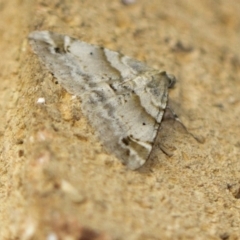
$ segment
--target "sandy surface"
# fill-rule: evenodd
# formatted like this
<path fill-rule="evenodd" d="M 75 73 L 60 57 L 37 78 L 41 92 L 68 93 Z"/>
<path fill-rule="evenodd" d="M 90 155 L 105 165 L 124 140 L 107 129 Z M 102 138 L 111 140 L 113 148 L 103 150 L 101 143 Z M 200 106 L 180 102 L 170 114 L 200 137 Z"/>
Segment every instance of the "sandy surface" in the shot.
<path fill-rule="evenodd" d="M 0 130 L 1 150 L 0 173 L 0 239 L 46 239 L 51 240 L 64 239 L 127 239 L 131 240 L 182 239 L 240 239 L 240 41 L 240 3 L 234 0 L 220 1 L 137 0 L 131 5 L 123 5 L 120 0 L 84 1 L 48 1 L 14 0 L 8 1 L 0 0 L 0 49 L 1 53 L 0 64 Z M 205 141 L 201 144 L 176 124 L 167 122 L 163 124 L 151 157 L 145 166 L 137 171 L 129 171 L 112 155 L 107 153 L 96 137 L 93 130 L 80 110 L 80 102 L 56 84 L 55 80 L 32 52 L 27 41 L 27 34 L 34 30 L 50 30 L 70 35 L 88 42 L 99 44 L 146 62 L 152 67 L 166 70 L 176 76 L 178 80 L 174 89 L 170 93 L 170 104 L 190 132 Z M 174 154 L 170 157 L 161 151 L 162 146 Z M 45 104 L 37 104 L 38 98 L 45 98 Z"/>

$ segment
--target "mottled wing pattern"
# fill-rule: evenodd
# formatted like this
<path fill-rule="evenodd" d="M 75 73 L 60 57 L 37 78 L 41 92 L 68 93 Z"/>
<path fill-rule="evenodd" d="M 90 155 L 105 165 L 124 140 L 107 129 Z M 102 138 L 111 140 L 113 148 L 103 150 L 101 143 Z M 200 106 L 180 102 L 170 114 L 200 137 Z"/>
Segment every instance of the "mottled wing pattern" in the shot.
<path fill-rule="evenodd" d="M 80 97 L 82 104 L 82 111 L 96 131 L 99 138 L 104 144 L 107 150 L 111 153 L 115 154 L 120 161 L 131 169 L 137 169 L 145 163 L 151 152 L 162 118 L 167 103 L 168 93 L 168 88 L 174 80 L 174 77 L 163 71 L 158 71 L 148 67 L 143 63 L 116 52 L 62 35 L 46 31 L 36 31 L 29 34 L 29 40 L 34 52 L 39 56 L 41 60 L 54 75 L 62 86 L 69 92 Z"/>

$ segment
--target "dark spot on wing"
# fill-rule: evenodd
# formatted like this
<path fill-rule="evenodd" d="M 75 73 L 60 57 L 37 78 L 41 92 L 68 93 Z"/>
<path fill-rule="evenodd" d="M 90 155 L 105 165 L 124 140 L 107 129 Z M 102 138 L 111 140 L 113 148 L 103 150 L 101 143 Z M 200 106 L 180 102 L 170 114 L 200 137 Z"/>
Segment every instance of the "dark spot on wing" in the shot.
<path fill-rule="evenodd" d="M 129 139 L 127 138 L 123 138 L 122 141 L 127 147 L 129 144 Z"/>
<path fill-rule="evenodd" d="M 59 47 L 55 47 L 57 48 L 54 48 L 55 52 L 60 54 L 61 53 L 61 49 Z"/>
<path fill-rule="evenodd" d="M 113 85 L 114 84 L 109 84 L 109 86 L 115 93 L 116 89 Z"/>

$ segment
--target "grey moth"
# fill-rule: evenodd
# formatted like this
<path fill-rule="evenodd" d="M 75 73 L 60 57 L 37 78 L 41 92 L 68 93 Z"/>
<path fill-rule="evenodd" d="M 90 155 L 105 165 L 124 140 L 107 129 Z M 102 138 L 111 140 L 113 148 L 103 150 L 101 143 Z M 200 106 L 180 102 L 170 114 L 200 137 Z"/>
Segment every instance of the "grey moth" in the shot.
<path fill-rule="evenodd" d="M 105 147 L 108 152 L 114 154 L 124 165 L 133 170 L 137 169 L 145 163 L 150 155 L 165 111 L 167 106 L 168 96 L 168 88 L 172 86 L 175 81 L 174 76 L 167 73 L 168 72 L 153 69 L 141 62 L 119 53 L 99 46 L 94 45 L 63 35 L 47 31 L 35 31 L 29 34 L 29 41 L 33 50 L 48 69 L 52 72 L 59 82 L 68 92 L 77 96 L 81 99 L 81 110 L 95 130 L 98 137 Z"/>

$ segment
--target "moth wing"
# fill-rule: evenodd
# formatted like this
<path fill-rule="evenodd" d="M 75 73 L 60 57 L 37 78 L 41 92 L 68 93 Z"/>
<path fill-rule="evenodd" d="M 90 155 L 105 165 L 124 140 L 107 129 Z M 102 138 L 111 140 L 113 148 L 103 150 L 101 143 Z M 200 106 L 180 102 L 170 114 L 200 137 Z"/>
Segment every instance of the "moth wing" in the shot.
<path fill-rule="evenodd" d="M 29 40 L 34 52 L 39 56 L 42 61 L 53 74 L 59 79 L 60 83 L 64 85 L 65 83 L 70 81 L 69 76 L 71 77 L 72 84 L 82 85 L 83 87 L 107 81 L 126 81 L 127 79 L 131 79 L 144 72 L 152 70 L 143 63 L 123 55 L 117 52 L 113 51 L 72 38 L 68 36 L 46 31 L 35 31 L 29 34 Z M 66 89 L 74 94 L 74 89 L 70 88 L 66 85 Z"/>
<path fill-rule="evenodd" d="M 128 81 L 122 84 L 117 84 L 111 87 L 109 84 L 99 85 L 83 95 L 82 106 L 83 110 L 88 117 L 91 124 L 97 129 L 99 137 L 105 144 L 107 148 L 110 152 L 114 152 L 117 157 L 126 165 L 131 169 L 136 169 L 142 166 L 148 158 L 152 150 L 167 102 L 168 88 L 169 80 L 166 73 L 157 73 L 153 72 L 151 76 L 144 74 L 134 79 Z"/>
<path fill-rule="evenodd" d="M 160 73 L 148 67 L 143 63 L 121 54 L 101 47 L 90 44 L 62 35 L 45 31 L 40 32 L 32 32 L 29 36 L 30 43 L 34 51 L 67 91 L 81 98 L 82 104 L 82 111 L 95 129 L 100 139 L 105 145 L 108 151 L 113 153 L 125 164 L 131 169 L 137 169 L 145 163 L 152 149 L 167 101 L 167 91 L 169 84 L 169 76 L 164 72 Z"/>

